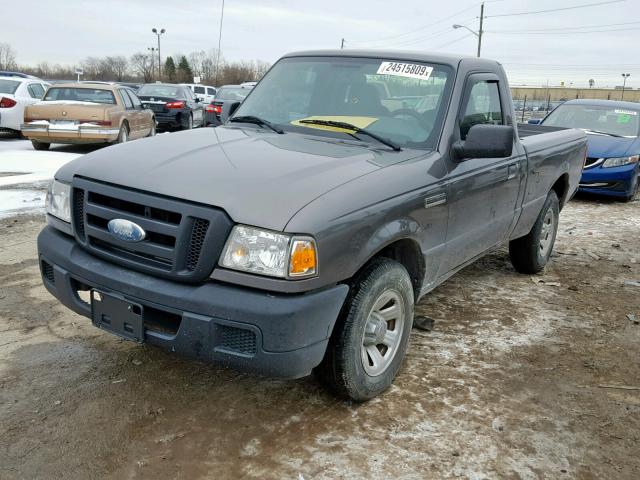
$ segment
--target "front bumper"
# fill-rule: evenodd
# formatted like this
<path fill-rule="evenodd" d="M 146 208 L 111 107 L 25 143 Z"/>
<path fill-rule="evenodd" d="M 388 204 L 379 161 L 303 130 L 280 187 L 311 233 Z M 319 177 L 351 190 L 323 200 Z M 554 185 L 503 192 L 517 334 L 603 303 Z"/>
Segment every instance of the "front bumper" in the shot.
<path fill-rule="evenodd" d="M 114 141 L 118 138 L 119 132 L 119 128 L 106 128 L 102 126 L 78 125 L 63 127 L 58 127 L 54 124 L 34 123 L 21 124 L 21 131 L 24 136 L 30 139 L 51 143 L 68 141 L 72 142 L 76 141 L 81 142 L 109 142 Z"/>
<path fill-rule="evenodd" d="M 91 306 L 79 296 L 78 291 L 94 289 L 119 296 L 144 306 L 144 341 L 177 353 L 239 369 L 276 377 L 295 378 L 307 375 L 322 360 L 335 322 L 348 292 L 347 285 L 339 285 L 303 294 L 285 295 L 228 285 L 211 281 L 196 286 L 158 278 L 131 270 L 99 259 L 87 253 L 69 236 L 47 225 L 38 237 L 38 247 L 41 270 L 45 287 L 67 307 L 88 318 L 92 317 Z"/>
<path fill-rule="evenodd" d="M 625 197 L 631 194 L 635 184 L 634 179 L 638 173 L 638 163 L 631 164 L 619 167 L 603 168 L 600 166 L 583 170 L 579 186 L 581 192 L 620 197 Z"/>

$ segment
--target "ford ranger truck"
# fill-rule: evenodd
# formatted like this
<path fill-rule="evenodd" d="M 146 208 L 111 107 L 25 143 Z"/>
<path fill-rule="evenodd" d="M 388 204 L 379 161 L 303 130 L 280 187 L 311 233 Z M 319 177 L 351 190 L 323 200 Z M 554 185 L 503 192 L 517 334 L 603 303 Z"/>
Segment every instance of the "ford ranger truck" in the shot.
<path fill-rule="evenodd" d="M 47 197 L 47 224 L 38 237 L 39 262 L 45 287 L 64 304 L 107 332 L 138 342 L 146 342 L 183 355 L 269 376 L 295 378 L 315 372 L 338 395 L 362 402 L 386 390 L 399 371 L 408 346 L 416 301 L 461 269 L 501 245 L 507 245 L 515 270 L 528 274 L 543 271 L 552 253 L 561 209 L 576 191 L 586 155 L 586 137 L 583 131 L 531 125 L 519 132 L 504 70 L 497 61 L 409 52 L 331 50 L 291 53 L 279 59 L 243 102 L 229 106 L 227 121 L 219 127 L 169 134 L 94 151 L 63 166 L 56 174 Z"/>

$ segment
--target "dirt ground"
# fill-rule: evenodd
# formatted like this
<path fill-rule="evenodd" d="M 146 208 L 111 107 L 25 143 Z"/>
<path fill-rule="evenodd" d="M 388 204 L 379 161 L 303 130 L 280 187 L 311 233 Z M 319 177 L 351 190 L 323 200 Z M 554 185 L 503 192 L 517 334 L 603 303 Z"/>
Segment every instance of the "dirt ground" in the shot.
<path fill-rule="evenodd" d="M 640 202 L 621 203 L 579 198 L 563 211 L 554 260 L 543 276 L 518 275 L 510 265 L 506 251 L 498 251 L 459 273 L 421 301 L 416 312 L 437 319 L 432 332 L 414 330 L 405 365 L 391 390 L 367 404 L 357 405 L 332 398 L 312 377 L 293 381 L 269 380 L 179 358 L 174 354 L 123 341 L 92 327 L 89 321 L 59 306 L 40 284 L 34 239 L 44 223 L 39 215 L 0 220 L 0 479 L 174 478 L 345 479 L 428 479 L 451 478 L 488 479 L 640 479 L 640 326 L 626 315 L 640 319 L 640 287 L 624 281 L 640 281 Z"/>

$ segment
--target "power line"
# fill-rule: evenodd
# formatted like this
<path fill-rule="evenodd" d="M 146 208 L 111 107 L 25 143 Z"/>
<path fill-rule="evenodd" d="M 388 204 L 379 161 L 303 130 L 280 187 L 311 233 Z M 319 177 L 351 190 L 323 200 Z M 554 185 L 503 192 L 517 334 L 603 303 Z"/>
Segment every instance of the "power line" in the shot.
<path fill-rule="evenodd" d="M 438 49 L 443 48 L 447 46 L 462 40 L 469 37 L 473 35 L 472 33 L 469 33 L 452 41 L 434 47 L 434 49 Z"/>
<path fill-rule="evenodd" d="M 529 31 L 517 32 L 491 31 L 486 31 L 489 33 L 499 34 L 514 35 L 574 35 L 592 33 L 600 33 L 637 30 L 634 26 L 629 28 L 612 29 L 594 30 L 587 30 L 568 32 L 542 31 Z"/>
<path fill-rule="evenodd" d="M 562 31 L 570 30 L 591 29 L 597 28 L 596 29 L 608 27 L 628 25 L 636 24 L 640 24 L 640 21 L 635 21 L 631 22 L 617 23 L 611 24 L 591 25 L 568 27 L 541 28 L 524 29 L 512 30 L 494 30 L 493 33 L 510 33 L 533 32 Z"/>
<path fill-rule="evenodd" d="M 623 2 L 627 0 L 608 0 L 610 1 L 599 2 L 587 4 L 578 5 L 567 7 L 535 11 L 500 14 L 487 16 L 486 18 L 506 17 L 511 16 L 516 16 L 537 14 L 571 10 L 591 7 L 610 4 Z"/>

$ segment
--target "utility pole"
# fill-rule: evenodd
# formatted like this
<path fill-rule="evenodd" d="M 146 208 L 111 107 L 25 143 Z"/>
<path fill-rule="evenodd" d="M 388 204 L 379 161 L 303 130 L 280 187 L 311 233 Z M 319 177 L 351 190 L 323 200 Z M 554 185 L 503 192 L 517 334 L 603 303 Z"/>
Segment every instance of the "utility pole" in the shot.
<path fill-rule="evenodd" d="M 478 40 L 477 57 L 481 57 L 481 47 L 483 32 L 484 7 L 484 2 L 481 3 L 479 22 Z"/>
<path fill-rule="evenodd" d="M 341 45 L 341 49 L 344 49 L 344 46 L 345 40 L 346 39 L 342 38 Z"/>
<path fill-rule="evenodd" d="M 622 73 L 623 81 L 623 85 L 622 89 L 621 100 L 625 99 L 624 98 L 624 94 L 627 78 L 631 75 L 628 73 Z"/>
<path fill-rule="evenodd" d="M 156 48 L 154 47 L 150 47 L 146 48 L 151 52 L 151 73 L 152 81 L 155 76 L 155 52 Z"/>

